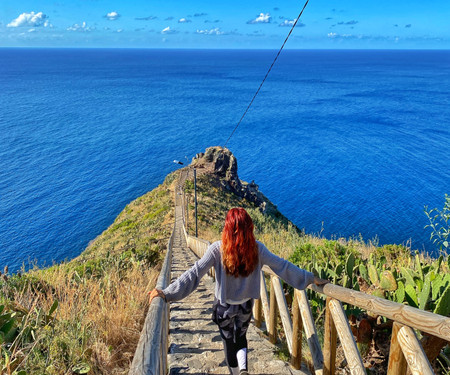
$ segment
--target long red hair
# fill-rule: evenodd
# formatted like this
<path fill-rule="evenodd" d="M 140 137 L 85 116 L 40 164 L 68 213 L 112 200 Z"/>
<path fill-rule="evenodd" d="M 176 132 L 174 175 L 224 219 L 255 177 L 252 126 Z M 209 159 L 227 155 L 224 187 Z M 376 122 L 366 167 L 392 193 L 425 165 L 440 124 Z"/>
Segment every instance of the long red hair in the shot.
<path fill-rule="evenodd" d="M 258 260 L 258 250 L 253 231 L 254 227 L 253 222 L 251 218 L 244 208 L 231 208 L 227 214 L 224 227 L 222 234 L 222 257 L 223 265 L 227 274 L 232 275 L 236 277 L 241 276 L 245 277 L 252 273 L 256 267 Z"/>

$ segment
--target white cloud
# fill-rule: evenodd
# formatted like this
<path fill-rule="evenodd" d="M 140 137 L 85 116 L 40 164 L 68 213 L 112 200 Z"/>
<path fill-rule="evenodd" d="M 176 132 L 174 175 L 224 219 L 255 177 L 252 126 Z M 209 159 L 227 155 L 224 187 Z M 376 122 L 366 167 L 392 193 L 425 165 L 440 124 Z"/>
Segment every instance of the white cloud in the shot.
<path fill-rule="evenodd" d="M 331 32 L 327 34 L 328 37 L 337 40 L 391 40 L 391 37 L 386 36 L 386 37 L 375 36 L 358 34 L 340 34 Z"/>
<path fill-rule="evenodd" d="M 89 32 L 95 30 L 95 28 L 87 26 L 86 22 L 84 22 L 80 25 L 81 24 L 74 24 L 66 29 L 69 31 L 85 32 Z"/>
<path fill-rule="evenodd" d="M 174 34 L 178 33 L 178 31 L 174 29 L 169 28 L 171 27 L 168 27 L 164 28 L 161 32 L 161 34 Z"/>
<path fill-rule="evenodd" d="M 144 21 L 148 21 L 157 19 L 157 17 L 155 16 L 148 16 L 146 17 L 139 17 L 135 18 L 135 20 Z"/>
<path fill-rule="evenodd" d="M 123 29 L 117 29 L 116 32 L 119 33 L 123 32 L 125 30 Z"/>
<path fill-rule="evenodd" d="M 105 17 L 109 20 L 113 21 L 118 19 L 120 16 L 120 14 L 115 11 L 113 11 L 108 13 L 107 13 Z"/>
<path fill-rule="evenodd" d="M 271 17 L 269 13 L 263 14 L 265 13 L 260 13 L 260 14 L 256 19 L 248 21 L 247 23 L 249 24 L 266 23 L 270 23 L 271 19 Z"/>
<path fill-rule="evenodd" d="M 297 19 L 292 20 L 288 20 L 286 19 L 281 23 L 280 22 L 279 26 L 287 26 L 292 27 L 296 20 Z"/>
<path fill-rule="evenodd" d="M 178 20 L 178 23 L 188 23 L 192 22 L 190 19 L 182 18 Z"/>
<path fill-rule="evenodd" d="M 41 26 L 46 27 L 52 27 L 49 21 L 48 16 L 40 12 L 36 13 L 32 11 L 33 12 L 27 13 L 21 13 L 18 17 L 7 24 L 7 27 L 20 27 L 25 26 L 30 27 L 37 27 Z"/>
<path fill-rule="evenodd" d="M 279 24 L 279 26 L 284 27 L 292 27 L 297 20 L 296 18 L 292 20 L 286 19 L 283 18 L 285 17 L 280 17 L 280 19 L 284 19 L 284 21 Z M 307 26 L 305 24 L 301 22 L 297 22 L 296 27 L 303 27 Z"/>
<path fill-rule="evenodd" d="M 225 33 L 219 29 L 221 28 L 215 28 L 213 29 L 207 29 L 201 30 L 197 29 L 196 33 L 198 34 L 213 35 L 222 35 Z"/>

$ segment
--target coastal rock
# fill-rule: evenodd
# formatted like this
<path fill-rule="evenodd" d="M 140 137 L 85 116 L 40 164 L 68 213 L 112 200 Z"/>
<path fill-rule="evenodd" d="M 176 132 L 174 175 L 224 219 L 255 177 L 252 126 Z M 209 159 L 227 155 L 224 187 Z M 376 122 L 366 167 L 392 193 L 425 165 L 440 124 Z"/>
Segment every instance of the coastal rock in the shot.
<path fill-rule="evenodd" d="M 265 212 L 266 207 L 266 203 L 262 195 L 259 191 L 258 185 L 253 181 L 249 183 L 241 181 L 238 176 L 238 167 L 236 158 L 229 149 L 218 146 L 214 146 L 206 149 L 205 153 L 199 153 L 194 157 L 191 165 L 196 168 L 205 170 L 205 172 L 215 176 L 218 180 L 220 185 L 241 197 L 259 206 L 262 212 Z"/>

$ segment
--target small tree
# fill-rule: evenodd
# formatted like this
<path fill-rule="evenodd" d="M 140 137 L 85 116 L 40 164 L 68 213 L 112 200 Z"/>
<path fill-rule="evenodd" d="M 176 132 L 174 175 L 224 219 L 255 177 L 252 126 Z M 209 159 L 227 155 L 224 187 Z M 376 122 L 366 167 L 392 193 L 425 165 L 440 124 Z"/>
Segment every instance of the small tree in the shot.
<path fill-rule="evenodd" d="M 448 255 L 450 248 L 450 196 L 447 194 L 445 194 L 445 201 L 444 206 L 442 210 L 435 208 L 428 210 L 428 206 L 425 206 L 425 213 L 429 220 L 430 224 L 426 225 L 425 228 L 431 228 L 431 234 L 430 239 L 439 246 L 440 251 Z"/>

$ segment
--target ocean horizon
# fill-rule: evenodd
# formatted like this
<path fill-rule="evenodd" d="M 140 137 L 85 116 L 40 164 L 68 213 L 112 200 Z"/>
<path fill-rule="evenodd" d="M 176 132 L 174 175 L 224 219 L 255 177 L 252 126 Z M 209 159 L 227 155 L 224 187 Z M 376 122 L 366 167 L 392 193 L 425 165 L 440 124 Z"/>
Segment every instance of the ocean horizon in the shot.
<path fill-rule="evenodd" d="M 187 161 L 210 146 L 223 145 L 244 111 L 265 74 L 277 51 L 271 50 L 142 49 L 0 48 L 0 130 L 3 135 L 0 140 L 0 270 L 7 264 L 13 272 L 36 261 L 40 267 L 76 257 L 98 235 L 109 226 L 126 204 L 162 183 L 166 175 L 177 168 L 173 160 Z M 410 244 L 413 249 L 436 254 L 436 247 L 431 242 L 424 206 L 442 208 L 445 193 L 450 194 L 450 98 L 450 50 L 287 50 L 283 51 L 249 112 L 227 145 L 237 158 L 240 179 L 257 183 L 264 194 L 293 222 L 308 233 L 318 233 L 327 237 L 355 237 L 381 244 Z"/>

